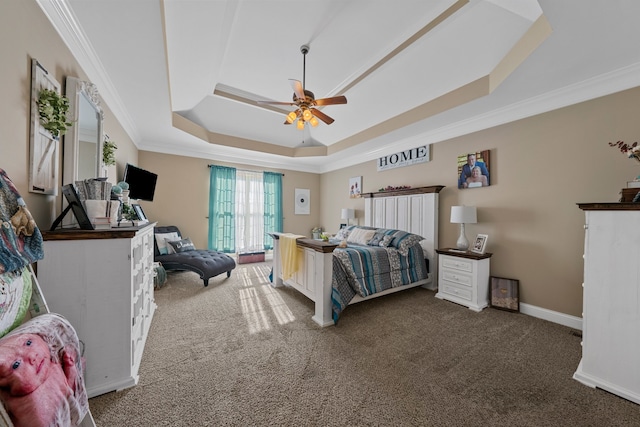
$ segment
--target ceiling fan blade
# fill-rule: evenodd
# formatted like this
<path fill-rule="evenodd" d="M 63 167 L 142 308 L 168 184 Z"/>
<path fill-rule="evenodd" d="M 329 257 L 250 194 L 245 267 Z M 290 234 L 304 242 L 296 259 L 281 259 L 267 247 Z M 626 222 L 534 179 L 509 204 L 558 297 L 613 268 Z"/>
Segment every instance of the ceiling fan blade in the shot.
<path fill-rule="evenodd" d="M 324 98 L 315 100 L 315 104 L 319 106 L 330 105 L 342 104 L 346 104 L 347 100 L 345 96 L 335 96 L 337 97 Z"/>
<path fill-rule="evenodd" d="M 300 81 L 293 79 L 289 79 L 289 80 L 294 91 L 294 93 L 298 99 L 303 100 L 305 99 L 305 96 L 302 84 Z"/>
<path fill-rule="evenodd" d="M 314 108 L 310 108 L 311 113 L 318 118 L 328 125 L 332 124 L 334 121 L 334 119 L 325 114 L 319 110 L 318 110 Z"/>
<path fill-rule="evenodd" d="M 292 102 L 287 102 L 269 101 L 260 100 L 256 101 L 257 104 L 261 104 L 278 105 L 297 105 Z"/>

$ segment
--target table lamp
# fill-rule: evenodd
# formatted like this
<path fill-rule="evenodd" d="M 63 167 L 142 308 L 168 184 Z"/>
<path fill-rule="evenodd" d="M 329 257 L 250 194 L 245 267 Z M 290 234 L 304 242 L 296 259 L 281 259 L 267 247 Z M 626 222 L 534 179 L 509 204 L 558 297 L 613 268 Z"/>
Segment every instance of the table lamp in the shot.
<path fill-rule="evenodd" d="M 475 206 L 453 206 L 452 205 L 450 223 L 460 223 L 460 235 L 456 244 L 458 249 L 466 251 L 469 247 L 469 242 L 465 234 L 465 224 L 470 223 L 477 223 L 477 214 Z"/>
<path fill-rule="evenodd" d="M 350 225 L 349 220 L 355 218 L 355 211 L 356 210 L 352 209 L 343 208 L 341 211 L 341 219 L 346 219 L 347 221 L 347 226 L 349 226 Z"/>

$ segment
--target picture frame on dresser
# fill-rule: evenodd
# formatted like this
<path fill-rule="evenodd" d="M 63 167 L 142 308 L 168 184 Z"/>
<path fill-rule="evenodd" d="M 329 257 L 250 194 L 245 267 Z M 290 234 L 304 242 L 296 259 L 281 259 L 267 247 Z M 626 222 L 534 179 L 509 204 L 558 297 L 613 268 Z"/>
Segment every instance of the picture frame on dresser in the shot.
<path fill-rule="evenodd" d="M 519 312 L 519 280 L 492 276 L 490 278 L 490 305 L 491 307 L 507 311 Z"/>
<path fill-rule="evenodd" d="M 148 220 L 145 214 L 142 209 L 142 207 L 138 204 L 132 204 L 132 208 L 133 208 L 138 218 L 138 220 L 142 221 L 146 221 Z"/>
<path fill-rule="evenodd" d="M 470 251 L 479 254 L 484 254 L 486 250 L 486 246 L 488 238 L 488 235 L 484 234 L 478 234 L 475 239 L 473 245 L 471 246 Z"/>

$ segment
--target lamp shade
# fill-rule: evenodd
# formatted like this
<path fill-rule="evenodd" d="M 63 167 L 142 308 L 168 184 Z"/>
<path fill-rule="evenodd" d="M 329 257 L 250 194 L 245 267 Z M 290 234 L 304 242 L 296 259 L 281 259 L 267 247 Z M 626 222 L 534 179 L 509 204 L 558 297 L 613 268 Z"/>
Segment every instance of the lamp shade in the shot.
<path fill-rule="evenodd" d="M 470 224 L 477 222 L 477 212 L 475 206 L 451 206 L 451 216 L 450 221 L 451 223 Z"/>
<path fill-rule="evenodd" d="M 354 219 L 355 217 L 355 210 L 353 209 L 349 209 L 343 208 L 341 211 L 341 219 Z"/>

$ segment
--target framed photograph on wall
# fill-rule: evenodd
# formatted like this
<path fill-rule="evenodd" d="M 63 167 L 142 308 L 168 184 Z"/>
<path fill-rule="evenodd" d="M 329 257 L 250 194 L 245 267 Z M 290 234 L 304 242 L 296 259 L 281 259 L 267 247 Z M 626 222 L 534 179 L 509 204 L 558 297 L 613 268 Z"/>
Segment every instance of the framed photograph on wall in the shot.
<path fill-rule="evenodd" d="M 350 198 L 359 198 L 361 197 L 362 189 L 362 176 L 357 176 L 359 177 L 354 177 L 350 178 L 349 183 L 349 194 Z"/>
<path fill-rule="evenodd" d="M 458 156 L 457 161 L 458 185 L 459 189 L 477 188 L 490 186 L 490 150 L 481 150 L 479 151 L 466 153 Z"/>
<path fill-rule="evenodd" d="M 495 308 L 515 312 L 519 311 L 519 280 L 490 276 L 490 305 Z"/>
<path fill-rule="evenodd" d="M 478 234 L 475 239 L 472 245 L 470 251 L 476 253 L 481 254 L 485 253 L 488 236 L 489 235 L 483 234 Z"/>

